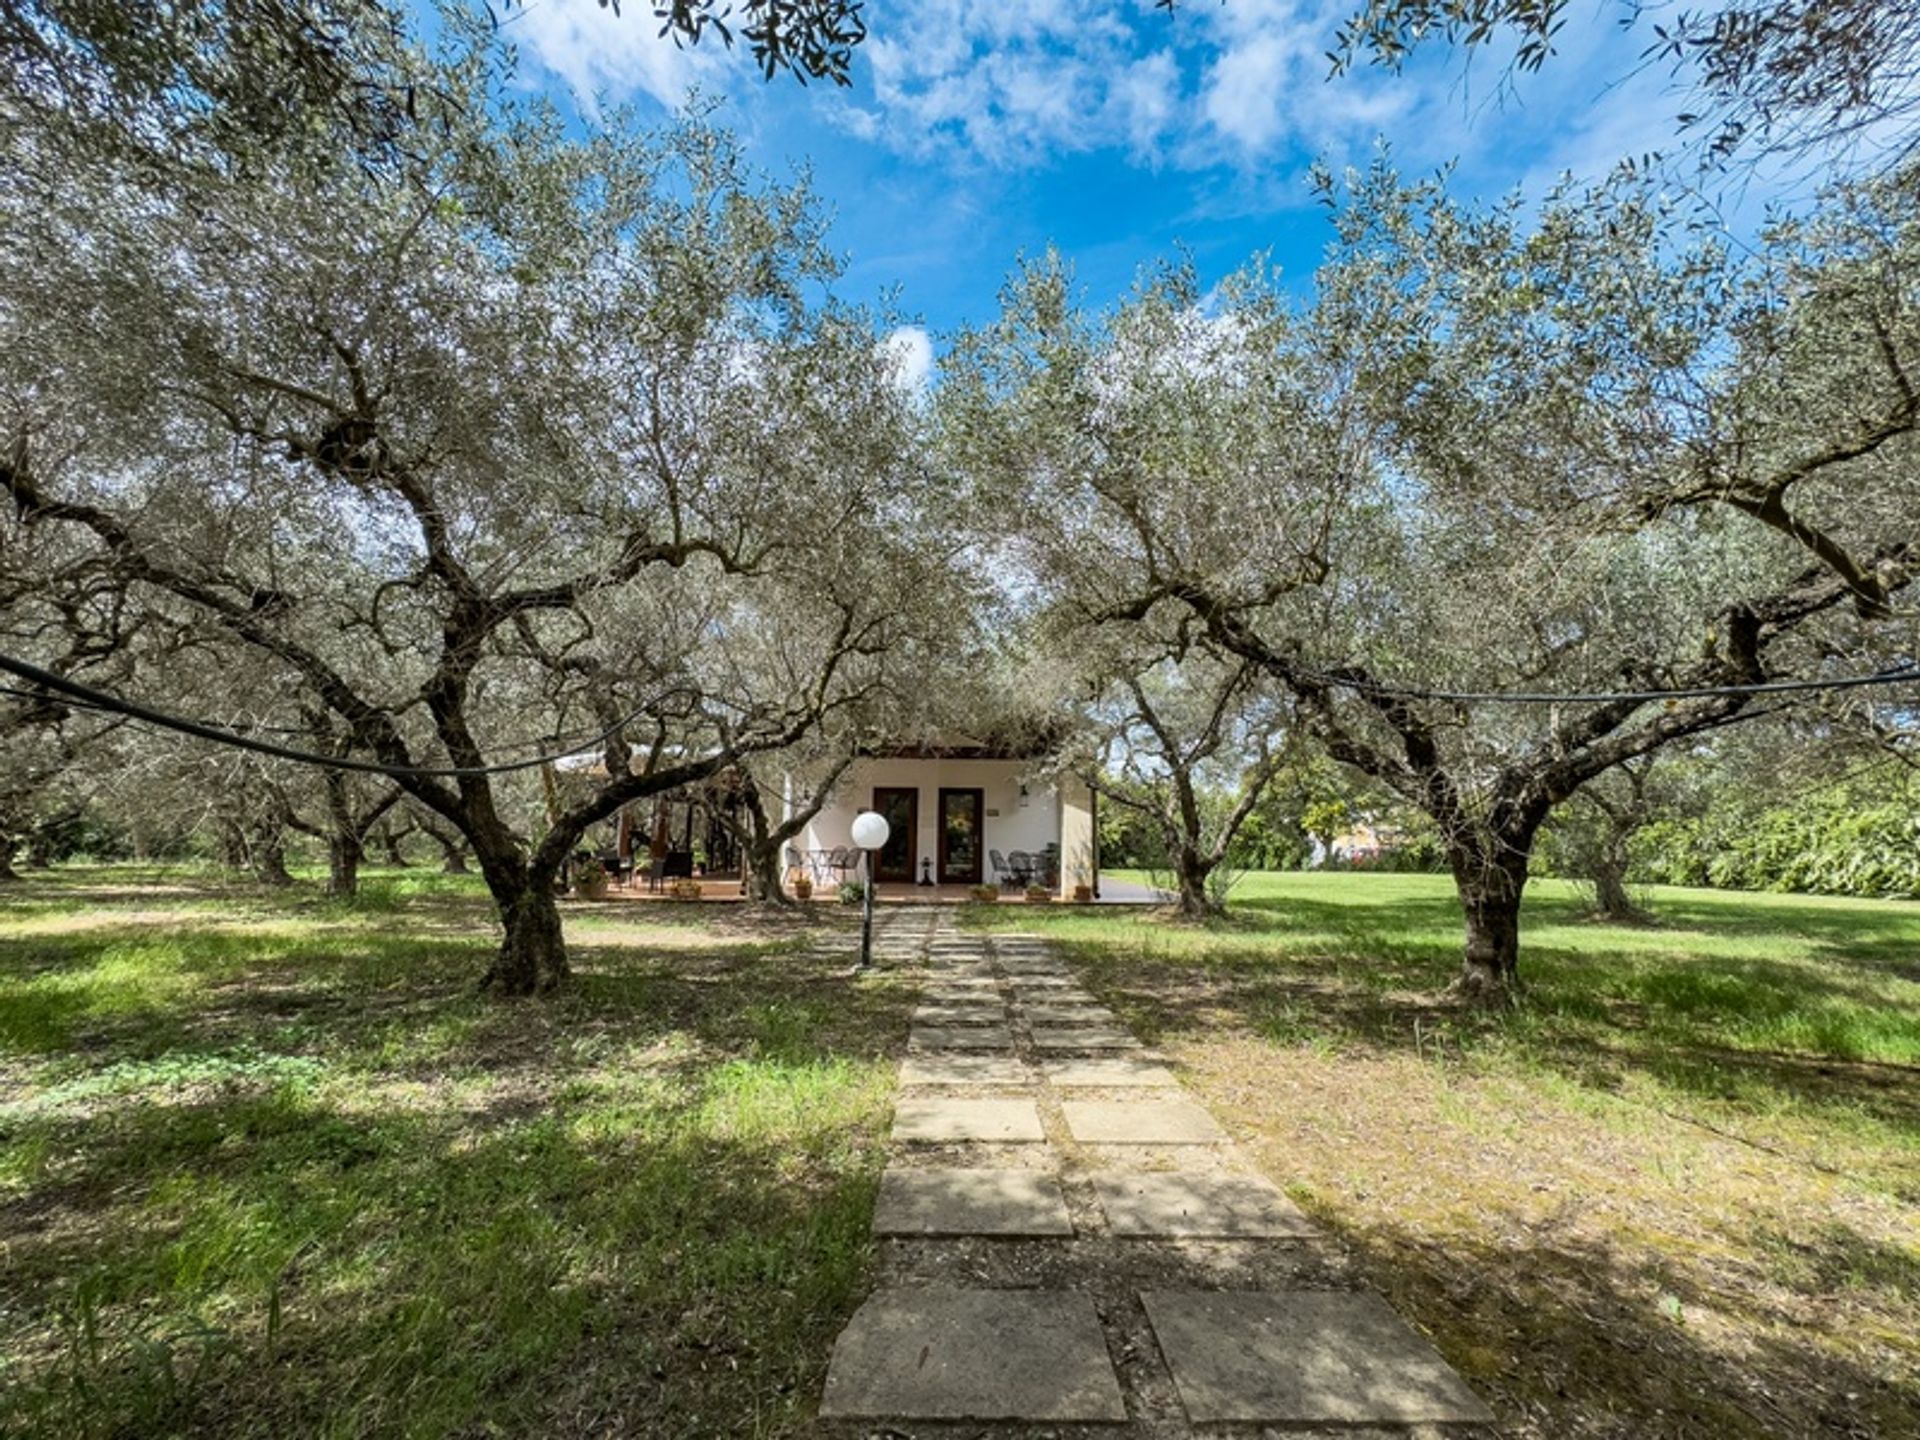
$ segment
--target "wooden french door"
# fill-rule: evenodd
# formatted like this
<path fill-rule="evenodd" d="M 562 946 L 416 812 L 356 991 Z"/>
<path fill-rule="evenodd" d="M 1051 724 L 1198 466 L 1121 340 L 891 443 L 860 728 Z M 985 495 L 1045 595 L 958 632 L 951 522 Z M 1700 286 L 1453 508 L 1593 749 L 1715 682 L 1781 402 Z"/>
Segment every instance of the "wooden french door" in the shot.
<path fill-rule="evenodd" d="M 984 791 L 977 788 L 941 788 L 938 793 L 938 880 L 944 884 L 978 884 L 982 881 L 984 846 L 983 830 L 984 808 Z"/>
<path fill-rule="evenodd" d="M 912 881 L 916 878 L 918 789 L 910 787 L 875 787 L 871 807 L 888 821 L 889 840 L 876 856 L 876 876 L 881 881 Z"/>

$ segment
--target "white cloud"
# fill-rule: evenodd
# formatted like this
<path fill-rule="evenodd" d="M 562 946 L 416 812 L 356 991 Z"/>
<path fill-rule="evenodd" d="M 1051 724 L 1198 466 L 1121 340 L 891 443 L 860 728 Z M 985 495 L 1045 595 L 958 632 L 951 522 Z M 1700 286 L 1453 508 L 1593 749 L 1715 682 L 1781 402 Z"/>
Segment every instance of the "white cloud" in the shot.
<path fill-rule="evenodd" d="M 1568 25 L 1559 54 L 1539 75 L 1513 76 L 1500 45 L 1467 58 L 1438 44 L 1393 75 L 1364 63 L 1331 80 L 1326 52 L 1353 0 L 1241 0 L 1184 4 L 1168 15 L 1149 0 L 892 0 L 870 12 L 871 35 L 857 53 L 855 89 L 822 88 L 810 97 L 816 116 L 854 139 L 918 159 L 1007 170 L 1040 169 L 1064 155 L 1114 150 L 1144 164 L 1219 174 L 1269 208 L 1275 183 L 1296 188 L 1299 162 L 1314 156 L 1339 164 L 1362 160 L 1384 134 L 1403 168 L 1416 171 L 1459 157 L 1464 173 L 1502 185 L 1560 168 L 1596 174 L 1628 149 L 1643 149 L 1671 132 L 1672 97 L 1648 74 L 1633 75 L 1637 44 L 1606 15 Z M 598 94 L 623 100 L 640 94 L 677 108 L 692 87 L 739 96 L 746 115 L 763 84 L 753 66 L 715 42 L 680 50 L 634 5 L 618 16 L 591 0 L 543 0 L 518 11 L 509 35 L 531 58 L 567 83 L 590 111 Z M 1484 78 L 1494 98 L 1474 95 L 1467 81 Z"/>
<path fill-rule="evenodd" d="M 1140 22 L 1147 6 L 1113 0 L 897 0 L 875 24 L 864 50 L 873 86 L 873 105 L 842 121 L 857 133 L 866 130 L 905 153 L 922 156 L 943 153 L 1010 169 L 1042 164 L 1055 155 L 1120 146 L 1144 157 L 1156 151 L 1180 110 L 1180 68 L 1162 46 L 1166 25 Z"/>
<path fill-rule="evenodd" d="M 924 328 L 917 326 L 902 326 L 891 332 L 882 342 L 882 350 L 893 369 L 895 382 L 903 389 L 915 394 L 925 393 L 931 382 L 934 365 L 934 354 L 931 338 Z"/>
<path fill-rule="evenodd" d="M 627 5 L 619 16 L 592 0 L 534 0 L 516 12 L 504 37 L 569 85 L 584 112 L 595 113 L 600 95 L 617 102 L 642 94 L 671 109 L 683 105 L 694 86 L 718 86 L 725 56 L 714 53 L 721 48 L 711 39 L 698 48 L 681 48 L 659 34 L 659 26 L 644 7 Z"/>

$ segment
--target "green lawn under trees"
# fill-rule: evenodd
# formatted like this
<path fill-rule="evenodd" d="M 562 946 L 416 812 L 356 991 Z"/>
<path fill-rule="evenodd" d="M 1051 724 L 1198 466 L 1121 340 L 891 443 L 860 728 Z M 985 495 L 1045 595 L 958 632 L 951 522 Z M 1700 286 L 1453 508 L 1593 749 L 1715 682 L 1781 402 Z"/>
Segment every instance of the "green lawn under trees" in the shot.
<path fill-rule="evenodd" d="M 1457 959 L 1459 907 L 1446 876 L 1258 873 L 1241 880 L 1228 918 L 1204 929 L 1150 926 L 1109 910 L 987 911 L 988 923 L 1038 929 L 1064 943 L 1089 980 L 1146 1040 L 1165 1049 L 1221 1119 L 1249 1135 L 1264 1170 L 1363 1256 L 1368 1279 L 1429 1333 L 1517 1434 L 1551 1436 L 1894 1436 L 1920 1431 L 1920 904 L 1656 887 L 1641 892 L 1659 924 L 1617 929 L 1585 919 L 1590 896 L 1563 882 L 1532 883 L 1521 941 L 1531 983 L 1520 1011 L 1496 1021 L 1435 1002 Z"/>
<path fill-rule="evenodd" d="M 189 872 L 77 871 L 8 892 L 0 916 L 0 1233 L 6 1236 L 0 1317 L 0 1434 L 44 1437 L 778 1434 L 809 1408 L 837 1322 L 857 1299 L 905 996 L 884 981 L 853 989 L 804 952 L 805 928 L 734 929 L 725 910 L 570 914 L 581 974 L 564 1001 L 506 1008 L 475 994 L 474 973 L 496 942 L 480 882 L 377 873 L 351 909 L 305 895 L 235 894 Z"/>
<path fill-rule="evenodd" d="M 845 922 L 837 907 L 770 919 L 740 907 L 569 907 L 578 982 L 552 1001 L 508 1006 L 476 996 L 473 977 L 495 939 L 479 882 L 374 870 L 355 904 L 237 887 L 208 871 L 76 866 L 0 896 L 1 1433 L 58 1436 L 789 1434 L 805 1428 L 835 1329 L 863 1294 L 869 1213 L 910 994 L 885 977 L 853 985 L 819 942 Z M 1252 875 L 1227 918 L 1202 929 L 1059 905 L 967 910 L 964 924 L 1041 930 L 1066 951 L 1365 1267 L 1367 1277 L 1438 1341 L 1520 1436 L 1889 1435 L 1920 1427 L 1920 968 L 1920 905 L 1678 890 L 1653 892 L 1660 928 L 1628 931 L 1584 924 L 1571 890 L 1542 881 L 1528 895 L 1528 1002 L 1503 1020 L 1437 1007 L 1430 997 L 1457 967 L 1458 903 L 1439 876 Z"/>

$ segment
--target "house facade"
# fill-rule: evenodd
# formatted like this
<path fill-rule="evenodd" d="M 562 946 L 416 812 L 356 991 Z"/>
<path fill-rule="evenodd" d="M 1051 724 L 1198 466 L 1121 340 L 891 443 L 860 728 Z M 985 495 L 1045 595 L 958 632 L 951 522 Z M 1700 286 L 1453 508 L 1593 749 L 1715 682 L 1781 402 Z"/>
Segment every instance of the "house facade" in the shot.
<path fill-rule="evenodd" d="M 855 816 L 869 808 L 888 818 L 891 838 L 877 857 L 877 876 L 882 885 L 950 886 L 1041 883 L 1070 899 L 1080 885 L 1097 892 L 1096 797 L 1076 776 L 1042 775 L 1037 756 L 1001 753 L 984 746 L 958 744 L 876 754 L 857 759 L 833 785 L 826 801 L 795 843 L 796 857 L 818 882 L 833 883 L 832 858 L 852 850 L 851 827 Z M 802 777 L 788 777 L 785 803 L 790 816 L 810 799 Z"/>

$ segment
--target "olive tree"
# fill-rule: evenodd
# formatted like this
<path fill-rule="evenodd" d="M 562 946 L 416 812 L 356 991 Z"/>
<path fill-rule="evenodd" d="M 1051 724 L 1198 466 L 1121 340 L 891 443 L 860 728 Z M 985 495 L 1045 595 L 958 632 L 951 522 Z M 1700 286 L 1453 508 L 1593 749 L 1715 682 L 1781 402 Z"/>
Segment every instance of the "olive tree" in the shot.
<path fill-rule="evenodd" d="M 1170 582 L 1222 644 L 1287 684 L 1332 754 L 1417 803 L 1438 823 L 1467 915 L 1466 994 L 1503 1001 L 1517 980 L 1519 903 L 1534 839 L 1551 810 L 1612 769 L 1754 712 L 1753 685 L 1843 670 L 1870 626 L 1896 621 L 1920 551 L 1920 495 L 1913 468 L 1920 404 L 1910 377 L 1920 354 L 1914 283 L 1920 236 L 1910 194 L 1894 184 L 1837 193 L 1816 217 L 1775 225 L 1758 251 L 1740 255 L 1686 228 L 1638 181 L 1552 198 L 1531 227 L 1511 205 L 1475 212 L 1452 203 L 1438 185 L 1404 187 L 1383 167 L 1353 183 L 1337 214 L 1342 247 L 1320 277 L 1314 336 L 1368 415 L 1379 461 L 1371 530 L 1385 550 L 1362 568 L 1335 556 L 1332 574 L 1367 578 L 1316 644 L 1271 606 L 1206 579 Z M 1474 701 L 1473 692 L 1540 692 L 1540 701 Z"/>
<path fill-rule="evenodd" d="M 1637 182 L 1553 197 L 1530 225 L 1514 204 L 1474 211 L 1451 201 L 1441 182 L 1406 187 L 1383 165 L 1333 195 L 1340 240 L 1304 313 L 1293 317 L 1257 274 L 1222 285 L 1205 306 L 1188 277 L 1151 276 L 1107 318 L 1077 308 L 1057 267 L 1033 268 L 1010 286 L 1003 320 L 961 348 L 954 372 L 954 453 L 985 485 L 1057 492 L 1059 522 L 1015 543 L 1046 590 L 1089 626 L 1163 627 L 1184 613 L 1219 650 L 1247 661 L 1292 694 L 1297 719 L 1330 753 L 1432 817 L 1456 880 L 1467 926 L 1461 993 L 1504 1003 L 1518 980 L 1520 905 L 1535 837 L 1550 812 L 1601 774 L 1750 713 L 1755 684 L 1842 671 L 1870 628 L 1899 623 L 1920 542 L 1915 267 L 1920 238 L 1910 186 L 1872 185 L 1837 194 L 1814 218 L 1775 225 L 1757 253 L 1737 254 L 1693 233 Z"/>
<path fill-rule="evenodd" d="M 581 833 L 634 799 L 705 779 L 749 754 L 787 746 L 875 684 L 870 665 L 896 628 L 887 557 L 910 545 L 912 410 L 883 351 L 875 318 L 830 299 L 835 263 L 806 189 L 768 185 L 746 168 L 731 137 L 692 119 L 656 134 L 618 125 L 572 139 L 552 113 L 506 96 L 479 49 L 434 72 L 450 100 L 403 167 L 346 166 L 281 145 L 182 185 L 155 184 L 82 136 L 45 135 L 0 193 L 14 246 L 0 274 L 11 432 L 26 438 L 0 476 L 28 523 L 88 535 L 103 565 L 259 656 L 330 712 L 343 742 L 464 837 L 497 905 L 506 936 L 487 983 L 516 994 L 556 984 L 567 974 L 554 883 Z M 603 778 L 559 812 L 516 825 L 512 767 L 558 736 L 603 752 Z M 748 641 L 783 655 L 778 671 L 728 661 Z"/>
<path fill-rule="evenodd" d="M 85 547 L 72 544 L 69 537 L 35 535 L 16 515 L 0 516 L 0 646 L 61 677 L 103 684 L 123 684 L 164 639 L 151 616 L 130 604 L 126 586 Z M 0 883 L 18 878 L 12 862 L 23 844 L 32 863 L 44 863 L 46 829 L 71 816 L 86 791 L 85 772 L 112 763 L 104 752 L 120 731 L 121 721 L 32 688 L 0 681 Z"/>
<path fill-rule="evenodd" d="M 1643 61 L 1666 66 L 1697 95 L 1698 110 L 1678 117 L 1683 126 L 1706 125 L 1709 154 L 1720 158 L 1745 149 L 1863 151 L 1874 163 L 1912 160 L 1920 138 L 1920 12 L 1900 0 L 1716 0 L 1694 9 L 1628 0 L 1585 8 L 1615 10 L 1646 39 Z M 1564 0 L 1363 0 L 1338 31 L 1332 58 L 1338 70 L 1361 58 L 1395 70 L 1421 45 L 1449 44 L 1471 49 L 1507 42 L 1519 68 L 1530 71 L 1548 63 L 1572 7 Z"/>
<path fill-rule="evenodd" d="M 1105 800 L 1143 816 L 1151 825 L 1174 883 L 1181 918 L 1200 921 L 1225 909 L 1228 855 L 1287 756 L 1284 717 L 1257 667 L 1236 657 L 1223 659 L 1202 647 L 1177 644 L 1156 657 L 1122 657 L 1090 710 L 1099 735 L 1097 763 L 1086 777 Z"/>

